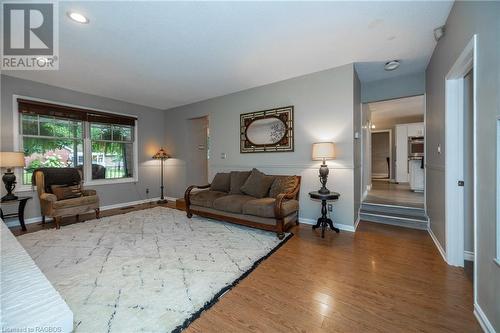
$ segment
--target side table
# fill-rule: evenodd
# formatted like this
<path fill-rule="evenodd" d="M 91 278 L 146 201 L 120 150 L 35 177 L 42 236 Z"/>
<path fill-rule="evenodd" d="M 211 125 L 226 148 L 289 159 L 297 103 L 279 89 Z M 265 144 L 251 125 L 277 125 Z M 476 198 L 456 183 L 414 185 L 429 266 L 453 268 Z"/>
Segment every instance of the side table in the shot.
<path fill-rule="evenodd" d="M 327 201 L 334 201 L 339 200 L 340 194 L 336 192 L 331 192 L 327 194 L 322 194 L 317 191 L 312 192 L 308 192 L 311 199 L 316 199 L 321 200 L 322 207 L 321 208 L 321 217 L 317 221 L 316 225 L 312 226 L 313 230 L 319 227 L 323 228 L 321 232 L 321 237 L 324 238 L 325 228 L 328 226 L 338 234 L 340 230 L 338 228 L 334 227 L 333 223 L 331 219 L 327 217 Z"/>
<path fill-rule="evenodd" d="M 24 217 L 24 212 L 27 201 L 33 198 L 30 196 L 21 196 L 14 200 L 2 201 L 4 200 L 0 201 L 0 217 L 3 221 L 4 218 L 11 217 L 18 217 L 21 225 L 22 231 L 27 231 L 25 224 Z M 5 205 L 9 205 L 17 203 L 18 205 L 18 213 L 14 213 L 5 214 L 4 215 L 2 207 Z"/>

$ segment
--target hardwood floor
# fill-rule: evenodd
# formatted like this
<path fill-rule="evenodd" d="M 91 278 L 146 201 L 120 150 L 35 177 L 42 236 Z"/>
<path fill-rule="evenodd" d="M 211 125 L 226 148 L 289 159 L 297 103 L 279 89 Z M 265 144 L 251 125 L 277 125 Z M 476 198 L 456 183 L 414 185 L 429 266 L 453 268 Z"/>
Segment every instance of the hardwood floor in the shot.
<path fill-rule="evenodd" d="M 372 180 L 372 187 L 364 201 L 368 203 L 383 204 L 395 205 L 420 208 L 424 208 L 424 193 L 414 192 L 410 190 L 409 184 L 397 184 L 386 182 L 388 181 Z"/>
<path fill-rule="evenodd" d="M 463 269 L 451 267 L 444 263 L 427 232 L 361 221 L 356 233 L 342 232 L 338 234 L 329 231 L 322 240 L 307 224 L 292 228 L 295 235 L 275 253 L 259 265 L 254 271 L 187 328 L 185 332 L 414 332 L 482 332 L 473 315 L 472 285 Z M 152 205 L 139 205 L 132 208 L 103 211 L 103 216 L 147 208 Z M 49 227 L 30 224 L 28 228 L 29 232 Z M 62 224 L 75 223 L 73 219 L 66 219 Z M 13 229 L 14 233 L 19 234 L 21 230 Z"/>
<path fill-rule="evenodd" d="M 262 264 L 189 327 L 185 332 L 419 332 L 482 332 L 473 315 L 472 285 L 462 269 L 450 267 L 444 263 L 427 232 L 365 222 L 361 222 L 356 234 L 342 232 L 338 235 L 331 232 L 323 240 L 306 225 L 294 228 L 295 236 Z"/>

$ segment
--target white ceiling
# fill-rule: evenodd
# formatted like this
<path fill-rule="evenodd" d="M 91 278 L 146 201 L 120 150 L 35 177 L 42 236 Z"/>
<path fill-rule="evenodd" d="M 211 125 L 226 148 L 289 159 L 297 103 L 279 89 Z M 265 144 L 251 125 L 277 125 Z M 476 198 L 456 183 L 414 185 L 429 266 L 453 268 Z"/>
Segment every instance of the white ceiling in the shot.
<path fill-rule="evenodd" d="M 5 74 L 84 92 L 164 109 L 230 93 L 354 62 L 358 63 L 357 68 L 361 81 L 368 81 L 424 71 L 434 48 L 433 29 L 444 24 L 451 8 L 453 1 L 378 2 L 115 2 L 59 2 L 60 66 L 59 71 L 12 71 Z M 67 10 L 77 10 L 90 18 L 90 23 L 85 25 L 73 22 L 66 15 Z M 381 68 L 384 62 L 393 59 L 401 59 L 401 68 L 393 72 L 386 72 Z"/>
<path fill-rule="evenodd" d="M 425 108 L 424 104 L 425 102 L 424 96 L 413 96 L 415 97 L 410 97 L 385 101 L 371 103 L 367 104 L 371 113 L 371 120 L 374 124 L 387 122 L 388 121 L 397 118 L 416 116 L 423 116 Z"/>

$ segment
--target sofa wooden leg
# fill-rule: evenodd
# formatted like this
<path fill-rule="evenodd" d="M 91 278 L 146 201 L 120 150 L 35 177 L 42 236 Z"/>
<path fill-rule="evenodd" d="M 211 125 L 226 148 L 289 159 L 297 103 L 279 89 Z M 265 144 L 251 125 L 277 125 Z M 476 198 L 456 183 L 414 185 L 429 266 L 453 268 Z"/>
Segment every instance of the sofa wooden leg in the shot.
<path fill-rule="evenodd" d="M 96 219 L 100 219 L 100 208 L 96 208 L 95 211 Z"/>
<path fill-rule="evenodd" d="M 298 218 L 295 222 L 296 225 L 299 225 L 299 221 Z"/>
<path fill-rule="evenodd" d="M 76 222 L 79 222 L 79 214 L 77 214 L 76 217 Z"/>
<path fill-rule="evenodd" d="M 189 209 L 187 209 L 186 212 L 188 218 L 192 218 L 193 215 Z"/>
<path fill-rule="evenodd" d="M 283 232 L 279 232 L 278 231 L 277 236 L 281 241 L 285 236 L 285 233 Z"/>
<path fill-rule="evenodd" d="M 42 224 L 43 226 L 46 222 L 45 216 L 43 214 L 42 216 Z"/>
<path fill-rule="evenodd" d="M 54 220 L 54 224 L 55 222 L 56 229 L 60 229 L 60 225 L 61 217 L 55 217 L 53 218 Z"/>

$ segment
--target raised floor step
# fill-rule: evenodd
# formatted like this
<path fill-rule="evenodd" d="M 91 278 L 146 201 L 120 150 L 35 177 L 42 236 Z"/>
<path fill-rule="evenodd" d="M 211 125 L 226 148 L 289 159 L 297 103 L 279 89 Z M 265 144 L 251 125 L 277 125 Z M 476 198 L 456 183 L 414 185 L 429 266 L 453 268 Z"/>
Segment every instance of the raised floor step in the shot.
<path fill-rule="evenodd" d="M 381 204 L 363 203 L 360 210 L 360 220 L 406 227 L 423 230 L 427 229 L 428 219 L 423 208 L 408 207 L 392 205 Z"/>
<path fill-rule="evenodd" d="M 400 206 L 392 205 L 378 204 L 366 203 L 362 203 L 361 209 L 362 211 L 375 212 L 386 214 L 392 214 L 409 216 L 414 217 L 422 217 L 427 219 L 424 208 L 419 208 Z"/>
<path fill-rule="evenodd" d="M 403 218 L 394 216 L 377 214 L 362 212 L 360 212 L 360 220 L 363 221 L 373 222 L 386 224 L 398 226 L 411 228 L 415 229 L 426 230 L 428 225 L 427 220 L 423 220 L 407 218 Z"/>

